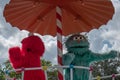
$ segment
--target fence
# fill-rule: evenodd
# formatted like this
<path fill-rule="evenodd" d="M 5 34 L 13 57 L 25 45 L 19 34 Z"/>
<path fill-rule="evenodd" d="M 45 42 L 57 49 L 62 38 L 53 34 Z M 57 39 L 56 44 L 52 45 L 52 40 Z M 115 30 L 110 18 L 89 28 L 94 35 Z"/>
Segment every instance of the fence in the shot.
<path fill-rule="evenodd" d="M 71 66 L 49 66 L 51 67 L 45 66 L 33 68 L 22 68 L 14 70 L 7 71 L 10 73 L 11 72 L 18 71 L 22 71 L 22 76 L 21 80 L 24 80 L 24 71 L 29 70 L 37 70 L 41 69 L 44 70 L 46 80 L 48 80 L 48 76 L 47 71 L 49 68 L 55 68 L 59 69 L 60 68 L 65 68 L 63 69 L 67 68 L 70 68 L 70 80 L 73 80 L 73 68 L 84 69 L 89 70 L 89 75 L 90 73 L 89 77 L 89 80 L 99 80 L 107 78 L 112 78 L 112 80 L 116 80 L 114 79 L 118 76 L 120 76 L 120 74 L 114 74 L 106 76 L 101 76 L 103 77 L 98 76 L 96 77 L 92 77 L 92 74 L 93 68 L 91 67 L 77 66 L 69 65 Z M 5 79 L 8 80 L 10 79 Z M 11 78 L 10 80 L 12 80 Z"/>

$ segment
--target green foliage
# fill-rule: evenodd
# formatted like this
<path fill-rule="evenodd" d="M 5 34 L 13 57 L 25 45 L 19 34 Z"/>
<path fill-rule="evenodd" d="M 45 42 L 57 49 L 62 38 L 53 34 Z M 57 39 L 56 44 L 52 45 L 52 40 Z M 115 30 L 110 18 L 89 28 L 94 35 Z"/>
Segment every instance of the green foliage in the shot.
<path fill-rule="evenodd" d="M 5 80 L 5 72 L 8 71 L 13 70 L 13 69 L 8 59 L 4 64 L 3 62 L 3 66 L 4 66 L 3 68 L 0 64 L 0 80 Z M 50 69 L 47 71 L 48 75 L 48 80 L 57 80 L 57 69 L 51 69 L 53 68 Z M 11 72 L 7 75 L 9 75 L 9 77 L 14 78 L 15 76 L 16 79 L 20 79 L 21 77 L 21 73 Z M 45 59 L 40 60 L 42 61 L 42 66 L 52 66 L 52 63 L 50 61 L 46 61 Z"/>
<path fill-rule="evenodd" d="M 95 61 L 92 65 L 94 70 L 93 71 L 93 75 L 94 77 L 99 76 L 107 76 L 113 74 L 113 73 L 116 74 L 120 72 L 120 69 L 117 68 L 120 66 L 120 60 L 116 59 L 112 60 L 110 59 L 108 60 L 96 62 Z M 6 67 L 2 67 L 0 64 L 0 80 L 5 80 L 5 71 L 8 70 L 12 70 L 13 69 L 12 66 L 11 66 L 9 61 L 7 61 L 3 64 L 7 66 Z M 47 73 L 48 73 L 48 80 L 58 80 L 57 77 L 57 69 L 54 69 L 50 68 Z M 14 77 L 18 78 L 16 79 L 21 78 L 21 74 L 17 74 L 14 72 L 10 73 L 9 75 L 11 78 Z M 45 66 L 52 66 L 52 63 L 49 61 L 47 61 L 43 59 L 42 61 L 42 65 Z M 101 79 L 104 80 L 113 80 L 110 78 L 106 78 L 108 79 Z M 116 79 L 114 80 L 119 80 L 120 78 L 120 77 L 116 77 Z"/>
<path fill-rule="evenodd" d="M 48 80 L 57 80 L 57 69 L 49 68 L 47 71 L 48 76 L 47 74 L 48 77 Z M 42 59 L 42 66 L 48 66 L 48 67 L 52 66 L 52 63 L 49 61 L 44 60 L 46 59 Z"/>
<path fill-rule="evenodd" d="M 119 65 L 120 67 L 120 59 L 116 59 L 112 60 L 114 59 L 111 59 L 102 61 L 96 62 L 95 61 L 92 65 L 94 70 L 93 71 L 93 75 L 94 77 L 99 76 L 106 76 L 114 74 L 119 74 L 120 72 Z M 101 79 L 104 80 L 113 80 L 111 78 L 107 78 L 105 79 Z M 116 77 L 116 79 L 114 80 L 120 80 L 120 76 Z"/>
<path fill-rule="evenodd" d="M 5 80 L 4 75 L 4 73 L 0 64 L 0 80 Z"/>
<path fill-rule="evenodd" d="M 15 78 L 20 79 L 21 78 L 21 74 L 19 73 L 20 74 L 16 74 L 16 72 L 9 72 L 10 70 L 14 70 L 13 69 L 8 59 L 5 63 L 4 62 L 0 68 L 0 80 L 5 80 L 5 75 L 7 75 L 11 78 Z M 3 67 L 2 68 L 2 66 L 3 66 Z"/>
<path fill-rule="evenodd" d="M 42 66 L 52 66 L 52 63 L 50 61 L 46 61 L 45 59 L 40 60 L 42 61 Z"/>

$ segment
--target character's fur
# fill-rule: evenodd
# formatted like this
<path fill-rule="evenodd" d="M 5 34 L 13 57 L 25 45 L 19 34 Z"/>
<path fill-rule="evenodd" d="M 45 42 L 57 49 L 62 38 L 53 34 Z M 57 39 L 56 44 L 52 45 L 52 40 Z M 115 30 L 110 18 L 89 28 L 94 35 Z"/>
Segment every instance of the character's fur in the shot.
<path fill-rule="evenodd" d="M 42 56 L 44 52 L 44 45 L 41 39 L 37 36 L 31 35 L 33 36 L 30 36 L 26 38 L 23 39 L 21 43 L 22 43 L 22 48 L 17 47 L 13 47 L 9 49 L 9 58 L 12 65 L 15 69 L 22 68 L 22 67 L 26 68 L 30 68 L 39 67 L 41 66 L 40 56 Z M 24 80 L 45 80 L 45 76 L 43 71 L 41 70 L 28 70 L 30 71 L 25 71 L 24 76 Z"/>
<path fill-rule="evenodd" d="M 101 54 L 95 53 L 90 50 L 89 49 L 89 43 L 85 36 L 79 34 L 75 34 L 75 35 L 70 36 L 65 43 L 66 47 L 68 51 L 67 53 L 63 55 L 63 65 L 67 65 L 82 66 L 89 67 L 91 62 L 95 61 L 106 60 L 104 59 L 115 58 L 117 55 L 117 51 L 111 51 L 107 53 Z M 73 69 L 73 80 L 89 80 L 89 70 L 81 69 Z M 65 80 L 70 80 L 70 69 L 65 69 Z"/>

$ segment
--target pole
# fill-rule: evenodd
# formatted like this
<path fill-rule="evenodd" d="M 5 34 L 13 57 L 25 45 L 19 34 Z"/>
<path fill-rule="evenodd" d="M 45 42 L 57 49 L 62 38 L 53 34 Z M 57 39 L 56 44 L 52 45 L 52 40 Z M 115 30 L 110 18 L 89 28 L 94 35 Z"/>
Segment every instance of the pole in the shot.
<path fill-rule="evenodd" d="M 57 46 L 58 56 L 57 54 L 58 60 L 58 65 L 61 66 L 62 66 L 62 53 L 63 49 L 62 44 L 62 12 L 59 6 L 57 6 L 56 9 L 56 20 L 57 34 Z M 60 68 L 58 70 L 58 80 L 63 80 L 63 70 L 64 69 Z"/>

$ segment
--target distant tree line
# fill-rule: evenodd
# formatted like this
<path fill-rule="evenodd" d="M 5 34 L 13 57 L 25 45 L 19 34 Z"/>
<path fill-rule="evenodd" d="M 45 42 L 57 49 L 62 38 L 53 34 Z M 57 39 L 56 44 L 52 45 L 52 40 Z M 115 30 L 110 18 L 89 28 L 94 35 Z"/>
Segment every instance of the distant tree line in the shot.
<path fill-rule="evenodd" d="M 105 76 L 112 75 L 114 73 L 115 74 L 119 74 L 120 72 L 120 60 L 118 59 L 113 59 L 115 60 L 111 59 L 108 59 L 110 60 L 106 60 L 92 63 L 93 69 L 93 77 L 100 76 Z M 14 70 L 13 69 L 8 59 L 2 66 L 0 64 L 0 80 L 5 80 L 5 75 L 6 71 L 10 70 Z M 57 69 L 50 68 L 52 69 L 48 69 L 47 74 L 48 72 L 48 80 L 58 80 L 57 75 Z M 10 75 L 8 76 L 12 78 L 15 77 L 16 79 L 20 79 L 21 77 L 21 73 L 17 74 L 19 73 L 16 74 L 15 72 L 12 72 L 7 75 Z M 49 61 L 47 61 L 43 59 L 42 62 L 42 66 L 52 66 L 52 63 Z M 103 80 L 112 80 L 112 78 L 108 78 L 106 79 L 100 79 Z M 119 76 L 114 80 L 120 80 L 120 76 Z"/>
<path fill-rule="evenodd" d="M 94 77 L 99 76 L 106 76 L 114 74 L 120 74 L 120 59 L 116 58 L 117 59 L 111 59 L 97 62 L 95 62 L 92 64 L 93 68 L 93 75 Z M 116 76 L 115 80 L 120 80 L 120 76 Z M 105 79 L 100 79 L 103 80 L 112 80 L 112 78 L 107 78 Z"/>
<path fill-rule="evenodd" d="M 10 70 L 14 70 L 13 69 L 8 59 L 6 62 L 1 65 L 0 66 L 0 80 L 5 80 L 6 75 L 10 76 L 8 77 L 19 79 L 21 78 L 21 73 L 11 72 L 9 73 Z M 47 73 L 48 75 L 48 80 L 57 80 L 57 69 L 48 69 Z M 52 63 L 49 61 L 45 61 L 47 60 L 42 59 L 42 66 L 52 66 Z M 8 74 L 6 74 L 6 73 L 7 73 Z"/>

